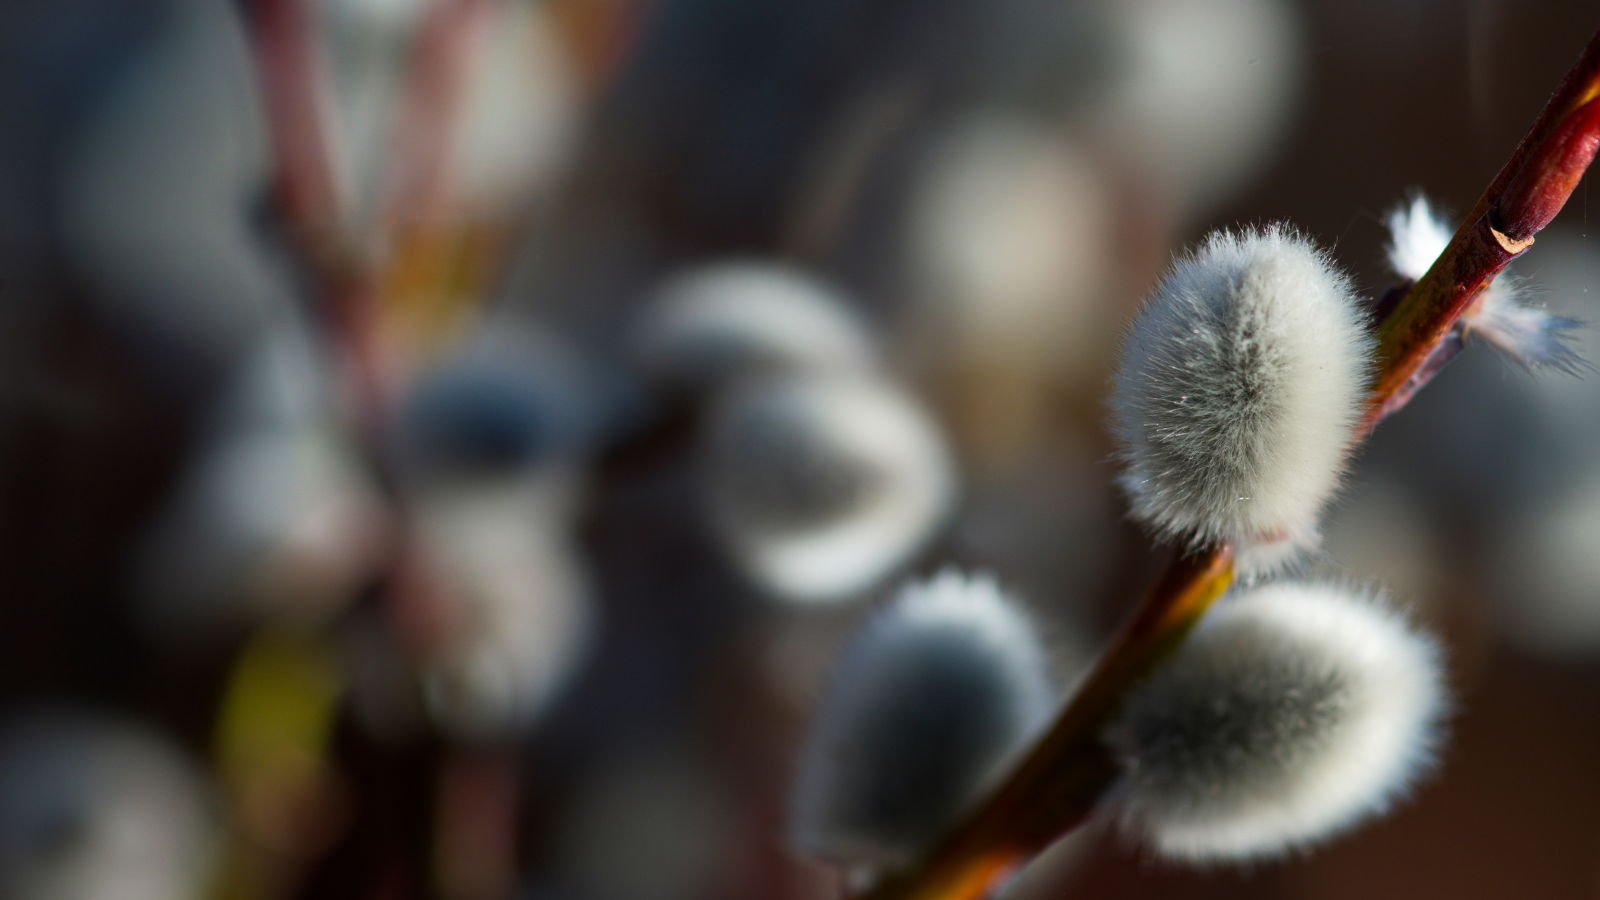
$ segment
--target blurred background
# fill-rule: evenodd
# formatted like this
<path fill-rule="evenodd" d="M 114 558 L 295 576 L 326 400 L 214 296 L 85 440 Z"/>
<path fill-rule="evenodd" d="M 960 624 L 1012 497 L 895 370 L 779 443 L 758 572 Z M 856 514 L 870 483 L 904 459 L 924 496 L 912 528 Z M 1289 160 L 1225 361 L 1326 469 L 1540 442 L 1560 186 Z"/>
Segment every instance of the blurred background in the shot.
<path fill-rule="evenodd" d="M 1458 214 L 1470 208 L 1598 25 L 1600 11 L 1577 0 L 13 0 L 0 6 L 0 891 L 4 900 L 252 898 L 666 900 L 839 897 L 841 877 L 786 844 L 791 767 L 832 658 L 859 619 L 901 580 L 952 565 L 988 570 L 1023 598 L 1049 637 L 1062 693 L 1165 558 L 1124 516 L 1103 406 L 1122 324 L 1173 255 L 1212 228 L 1287 219 L 1330 248 L 1369 296 L 1389 286 L 1383 214 L 1416 189 Z M 1301 860 L 1197 873 L 1151 860 L 1104 828 L 1073 838 L 1011 888 L 1012 897 L 1600 897 L 1600 377 L 1526 373 L 1482 345 L 1464 355 L 1370 442 L 1329 524 L 1321 572 L 1384 583 L 1444 636 L 1460 704 L 1438 774 L 1400 811 Z M 1513 272 L 1561 314 L 1600 323 L 1600 234 L 1591 242 L 1587 181 Z M 1600 363 L 1600 327 L 1574 341 Z"/>

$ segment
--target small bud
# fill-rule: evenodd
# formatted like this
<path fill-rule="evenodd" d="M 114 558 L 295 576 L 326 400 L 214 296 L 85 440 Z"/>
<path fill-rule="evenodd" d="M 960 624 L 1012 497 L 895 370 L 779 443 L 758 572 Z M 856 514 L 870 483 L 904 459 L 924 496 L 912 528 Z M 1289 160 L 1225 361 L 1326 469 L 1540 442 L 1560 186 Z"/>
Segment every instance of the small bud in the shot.
<path fill-rule="evenodd" d="M 868 589 L 911 556 L 929 538 L 948 512 L 955 493 L 955 471 L 935 423 L 908 397 L 887 383 L 870 378 L 844 377 L 795 377 L 750 383 L 728 395 L 714 408 L 709 425 L 707 473 L 713 526 L 752 581 L 780 598 L 804 602 L 838 601 Z"/>
<path fill-rule="evenodd" d="M 1128 469 L 1122 481 L 1133 499 L 1133 514 L 1166 534 L 1239 543 L 1241 571 L 1270 569 L 1317 539 L 1317 517 L 1339 482 L 1365 399 L 1372 342 L 1351 284 L 1308 239 L 1279 224 L 1258 230 L 1213 233 L 1193 256 L 1179 259 L 1137 316 L 1126 339 L 1112 403 Z"/>
<path fill-rule="evenodd" d="M 1600 147 L 1600 100 L 1591 99 L 1570 113 L 1538 144 L 1515 177 L 1507 185 L 1491 215 L 1490 223 L 1512 241 L 1524 245 L 1553 220 L 1578 184 Z"/>
<path fill-rule="evenodd" d="M 792 819 L 793 839 L 804 851 L 855 867 L 859 873 L 878 873 L 914 860 L 946 829 L 1006 762 L 1047 720 L 1053 700 L 1044 654 L 1027 617 L 990 578 L 946 570 L 928 581 L 908 585 L 853 638 L 822 701 L 799 767 Z"/>
<path fill-rule="evenodd" d="M 1130 695 L 1105 736 L 1127 768 L 1119 815 L 1126 830 L 1143 836 L 1163 855 L 1199 862 L 1268 858 L 1316 843 L 1387 809 L 1429 765 L 1447 703 L 1437 646 L 1376 598 L 1336 585 L 1281 582 L 1226 599 L 1200 622 L 1176 654 Z"/>
<path fill-rule="evenodd" d="M 700 266 L 675 277 L 659 290 L 635 337 L 635 353 L 642 368 L 654 379 L 680 387 L 705 388 L 738 376 L 767 372 L 867 371 L 874 365 L 875 349 L 866 327 L 834 290 L 802 273 L 761 261 L 734 261 Z"/>
<path fill-rule="evenodd" d="M 1585 366 L 1583 361 L 1564 341 L 1570 331 L 1580 324 L 1577 320 L 1552 314 L 1527 302 L 1526 292 L 1508 271 L 1502 271 L 1463 314 L 1459 329 L 1465 334 L 1476 333 L 1528 371 L 1551 368 L 1574 374 Z M 1387 221 L 1391 233 L 1390 262 L 1397 273 L 1418 281 L 1448 245 L 1452 232 L 1447 222 L 1431 208 L 1426 198 L 1419 194 L 1406 206 L 1392 210 Z"/>

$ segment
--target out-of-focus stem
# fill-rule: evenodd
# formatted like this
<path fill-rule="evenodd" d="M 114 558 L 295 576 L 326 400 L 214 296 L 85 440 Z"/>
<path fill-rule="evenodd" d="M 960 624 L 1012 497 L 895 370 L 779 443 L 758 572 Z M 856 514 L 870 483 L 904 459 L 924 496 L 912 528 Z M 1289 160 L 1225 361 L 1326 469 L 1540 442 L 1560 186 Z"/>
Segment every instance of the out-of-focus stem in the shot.
<path fill-rule="evenodd" d="M 315 49 L 313 13 L 307 0 L 248 0 L 247 9 L 267 118 L 267 131 L 275 163 L 274 186 L 283 219 L 319 269 L 327 268 L 345 254 L 337 233 L 341 200 L 328 140 L 321 76 Z"/>
<path fill-rule="evenodd" d="M 1179 645 L 1210 604 L 1228 588 L 1232 579 L 1233 547 L 1222 544 L 1173 561 L 1153 591 L 1139 604 L 1046 735 L 1001 785 L 917 867 L 877 885 L 862 900 L 976 900 L 989 896 L 1005 877 L 1083 821 L 1118 776 L 1098 734 L 1128 687 Z M 1438 370 L 1436 351 L 1451 338 L 1455 324 L 1477 296 L 1561 209 L 1600 145 L 1600 36 L 1598 32 L 1510 159 L 1431 269 L 1405 295 L 1379 325 L 1379 370 L 1356 442 L 1362 441 L 1379 421 L 1399 408 Z"/>
<path fill-rule="evenodd" d="M 386 175 L 385 208 L 373 234 L 348 234 L 349 220 L 328 138 L 326 71 L 320 63 L 315 16 L 308 0 L 247 0 L 275 162 L 275 184 L 281 216 L 317 283 L 318 301 L 340 357 L 348 416 L 358 441 L 382 475 L 388 464 L 381 446 L 398 377 L 399 353 L 384 325 L 387 293 L 417 268 L 410 259 L 390 260 L 373 248 L 430 249 L 447 241 L 435 219 L 446 201 L 449 143 L 462 107 L 466 71 L 474 41 L 484 30 L 484 17 L 499 0 L 438 0 L 417 32 L 391 163 Z"/>
<path fill-rule="evenodd" d="M 438 213 L 448 206 L 450 137 L 459 118 L 474 39 L 484 31 L 484 13 L 503 0 L 436 0 L 418 32 L 386 180 L 383 211 L 374 224 L 353 221 L 329 145 L 328 94 L 311 0 L 246 0 L 274 154 L 277 209 L 314 283 L 317 300 L 338 355 L 340 383 L 350 431 L 389 494 L 397 532 L 406 533 L 411 513 L 399 488 L 389 444 L 403 365 L 384 319 L 394 287 L 439 265 L 417 265 L 408 251 L 442 246 L 450 236 Z M 298 897 L 434 897 L 427 875 L 431 836 L 445 853 L 438 884 L 452 897 L 501 897 L 511 893 L 516 842 L 515 755 L 490 752 L 487 761 L 451 757 L 437 804 L 429 789 L 445 755 L 434 735 L 396 746 L 381 745 L 355 727 L 349 744 L 338 751 L 354 784 L 358 815 L 341 841 L 313 862 Z M 374 593 L 389 609 L 391 630 L 404 633 L 403 617 L 426 602 L 427 591 L 407 567 L 417 555 L 409 546 L 391 556 L 387 574 Z M 494 261 L 488 253 L 468 258 L 473 263 Z"/>
<path fill-rule="evenodd" d="M 387 194 L 383 226 L 392 229 L 437 215 L 449 188 L 446 179 L 454 135 L 463 108 L 467 67 L 477 40 L 484 31 L 485 15 L 493 10 L 496 0 L 437 0 L 420 29 L 411 56 L 387 177 Z"/>

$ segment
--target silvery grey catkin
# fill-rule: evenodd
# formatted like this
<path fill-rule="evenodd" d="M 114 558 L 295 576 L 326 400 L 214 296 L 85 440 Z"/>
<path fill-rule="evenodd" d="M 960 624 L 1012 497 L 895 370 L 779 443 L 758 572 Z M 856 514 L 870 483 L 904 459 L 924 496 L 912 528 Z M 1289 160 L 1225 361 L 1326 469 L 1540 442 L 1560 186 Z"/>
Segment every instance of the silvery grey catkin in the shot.
<path fill-rule="evenodd" d="M 910 584 L 866 623 L 849 644 L 822 700 L 799 764 L 790 830 L 799 848 L 866 873 L 878 873 L 911 861 L 941 834 L 1048 718 L 1053 700 L 1044 653 L 1028 618 L 991 578 L 947 570 L 927 581 Z"/>
<path fill-rule="evenodd" d="M 1317 542 L 1319 514 L 1338 485 L 1366 396 L 1373 343 L 1364 311 L 1348 279 L 1308 239 L 1282 224 L 1261 229 L 1212 233 L 1193 255 L 1179 259 L 1146 301 L 1130 328 L 1114 383 L 1113 412 L 1128 469 L 1122 480 L 1132 499 L 1133 514 L 1162 533 L 1198 541 L 1234 541 L 1239 547 L 1239 568 L 1244 574 L 1270 569 Z"/>
<path fill-rule="evenodd" d="M 938 427 L 911 398 L 880 378 L 862 375 L 799 375 L 751 381 L 721 396 L 709 414 L 706 447 L 706 473 L 713 526 L 736 563 L 756 585 L 777 598 L 801 603 L 845 600 L 871 588 L 920 549 L 948 514 L 955 496 L 955 468 Z"/>
<path fill-rule="evenodd" d="M 20 900 L 201 900 L 213 891 L 224 840 L 216 799 L 205 774 L 168 739 L 133 722 L 73 708 L 49 707 L 9 719 L 0 731 L 0 898 Z"/>
<path fill-rule="evenodd" d="M 1226 597 L 1201 621 L 1172 658 L 1132 691 L 1104 736 L 1127 768 L 1117 811 L 1124 829 L 1144 838 L 1159 854 L 1194 861 L 1225 861 L 1278 856 L 1339 833 L 1388 808 L 1429 766 L 1447 705 L 1439 649 L 1382 600 L 1366 592 L 1335 584 L 1279 582 Z"/>
<path fill-rule="evenodd" d="M 804 272 L 766 261 L 733 259 L 696 266 L 669 278 L 657 291 L 633 337 L 633 357 L 648 378 L 668 386 L 694 390 L 714 389 L 741 378 L 773 373 L 870 371 L 876 364 L 877 351 L 870 330 L 838 292 Z"/>
<path fill-rule="evenodd" d="M 1122 777 L 1109 802 L 1126 830 L 1141 836 L 1163 855 L 1201 862 L 1266 858 L 1307 846 L 1383 811 L 1428 767 L 1447 703 L 1437 646 L 1373 595 L 1341 585 L 1255 581 L 1317 543 L 1320 515 L 1341 479 L 1367 401 L 1374 343 L 1366 310 L 1347 278 L 1307 238 L 1280 224 L 1259 229 L 1213 233 L 1193 255 L 1178 260 L 1135 318 L 1124 347 L 1112 402 L 1135 516 L 1164 534 L 1195 543 L 1233 541 L 1246 586 L 1220 601 L 1169 660 L 1129 691 L 1100 736 L 1122 765 Z M 959 759 L 928 756 L 934 728 L 953 735 L 996 730 L 978 715 L 993 716 L 1003 663 L 987 652 L 1009 641 L 978 640 L 989 612 L 938 638 L 896 646 L 929 597 L 963 597 L 948 577 L 908 592 L 853 644 L 807 747 L 796 803 L 795 835 L 803 849 L 877 872 L 915 858 L 954 819 L 989 775 L 975 778 L 977 752 L 967 745 Z M 910 671 L 946 686 L 912 690 Z"/>

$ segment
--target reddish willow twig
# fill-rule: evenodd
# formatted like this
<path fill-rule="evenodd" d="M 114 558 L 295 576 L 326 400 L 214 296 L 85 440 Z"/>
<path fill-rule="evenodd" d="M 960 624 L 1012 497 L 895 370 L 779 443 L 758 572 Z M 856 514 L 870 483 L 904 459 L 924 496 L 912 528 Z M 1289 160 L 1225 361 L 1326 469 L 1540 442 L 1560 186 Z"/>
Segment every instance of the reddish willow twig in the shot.
<path fill-rule="evenodd" d="M 395 386 L 397 349 L 382 329 L 387 298 L 434 274 L 441 266 L 418 266 L 413 259 L 420 244 L 430 262 L 438 255 L 437 246 L 449 243 L 436 223 L 449 187 L 445 174 L 451 158 L 450 138 L 463 107 L 467 65 L 495 0 L 436 0 L 418 31 L 383 186 L 382 215 L 365 231 L 350 213 L 351 194 L 335 162 L 326 78 L 311 0 L 249 0 L 247 7 L 275 161 L 274 179 L 280 214 L 315 282 L 318 305 L 341 353 L 350 390 L 349 411 L 362 444 L 381 472 L 385 458 L 380 446 Z M 489 238 L 469 231 L 470 242 L 485 243 Z"/>
<path fill-rule="evenodd" d="M 394 480 L 386 444 L 398 383 L 397 349 L 384 327 L 394 296 L 442 271 L 437 248 L 486 244 L 496 234 L 443 221 L 449 198 L 450 141 L 463 108 L 469 64 L 496 0 L 435 0 L 415 39 L 376 221 L 364 222 L 351 214 L 352 195 L 334 160 L 328 90 L 312 0 L 246 0 L 276 168 L 274 174 L 278 211 L 314 284 L 315 301 L 341 360 L 350 429 L 381 484 L 390 489 L 391 511 L 404 532 L 409 512 Z M 446 856 L 434 874 L 452 896 L 508 896 L 513 887 L 516 831 L 516 760 L 501 748 L 470 752 L 425 738 L 403 748 L 372 748 L 353 740 L 356 749 L 342 748 L 361 808 L 350 832 L 295 874 L 297 896 L 431 896 L 426 863 L 430 841 Z M 404 636 L 407 617 L 425 593 L 408 574 L 416 556 L 406 548 L 392 556 L 378 594 L 388 607 L 390 628 Z M 467 256 L 468 266 L 487 268 L 495 259 Z M 457 278 L 470 283 L 475 271 Z"/>
<path fill-rule="evenodd" d="M 322 86 L 323 73 L 313 40 L 314 14 L 306 0 L 249 0 L 247 11 L 263 97 L 274 164 L 273 181 L 280 215 L 315 267 L 325 270 L 335 254 L 328 245 L 336 240 L 340 210 L 345 204 L 332 160 Z"/>
<path fill-rule="evenodd" d="M 448 193 L 447 173 L 454 148 L 450 143 L 452 125 L 461 112 L 468 62 L 484 32 L 484 17 L 492 10 L 496 0 L 439 0 L 430 11 L 419 32 L 402 96 L 402 105 L 395 130 L 382 227 L 394 228 L 419 219 L 425 222 L 438 215 Z"/>
<path fill-rule="evenodd" d="M 1125 623 L 1049 730 L 1005 781 L 916 868 L 888 879 L 864 894 L 863 900 L 978 900 L 988 896 L 1008 875 L 1085 820 L 1119 775 L 1098 735 L 1128 687 L 1180 644 L 1189 630 L 1233 581 L 1233 547 L 1223 543 L 1177 557 Z M 1442 365 L 1448 354 L 1441 351 L 1459 319 L 1481 292 L 1559 212 L 1594 157 L 1600 134 L 1600 33 L 1596 33 L 1528 133 L 1435 263 L 1379 324 L 1379 371 L 1355 443 L 1362 441 L 1380 421 L 1400 408 Z"/>

